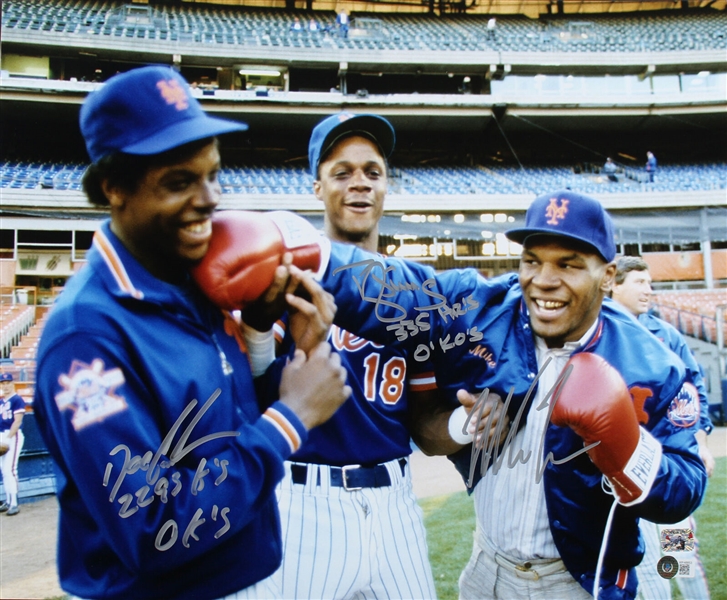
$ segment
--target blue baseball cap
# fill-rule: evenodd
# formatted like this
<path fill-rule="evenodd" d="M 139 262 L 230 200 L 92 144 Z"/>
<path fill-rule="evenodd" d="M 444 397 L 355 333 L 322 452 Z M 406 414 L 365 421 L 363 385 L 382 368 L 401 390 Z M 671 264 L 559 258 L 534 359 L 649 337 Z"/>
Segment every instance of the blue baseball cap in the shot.
<path fill-rule="evenodd" d="M 314 179 L 318 179 L 318 168 L 321 160 L 339 140 L 346 136 L 354 134 L 369 138 L 377 144 L 385 159 L 389 157 L 395 146 L 395 130 L 389 121 L 381 116 L 370 114 L 357 114 L 342 112 L 328 117 L 317 124 L 311 135 L 308 152 L 310 168 Z"/>
<path fill-rule="evenodd" d="M 244 131 L 249 127 L 243 122 L 219 119 L 207 115 L 197 100 L 191 95 L 189 85 L 177 71 L 167 66 L 149 66 L 131 70 L 110 78 L 101 88 L 89 94 L 80 110 L 80 126 L 90 158 L 94 162 L 115 152 L 137 155 L 151 155 L 161 153 L 190 142 L 234 131 Z"/>
<path fill-rule="evenodd" d="M 5 372 L 0 374 L 0 382 L 11 381 L 9 382 L 13 381 L 13 375 L 10 373 Z"/>
<path fill-rule="evenodd" d="M 607 263 L 614 259 L 616 252 L 613 223 L 609 215 L 596 199 L 567 190 L 541 195 L 533 201 L 526 213 L 526 227 L 510 230 L 505 233 L 506 237 L 515 242 L 523 244 L 528 237 L 534 235 L 554 235 L 573 239 L 586 244 L 593 248 Z"/>

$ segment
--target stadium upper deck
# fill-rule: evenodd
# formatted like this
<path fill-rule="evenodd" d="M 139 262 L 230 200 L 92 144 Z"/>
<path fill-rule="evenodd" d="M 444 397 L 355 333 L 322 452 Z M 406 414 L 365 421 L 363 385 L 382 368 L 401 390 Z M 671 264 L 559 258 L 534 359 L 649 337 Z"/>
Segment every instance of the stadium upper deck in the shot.
<path fill-rule="evenodd" d="M 725 149 L 721 135 L 727 128 L 725 89 L 727 13 L 715 10 L 603 15 L 548 15 L 535 20 L 516 15 L 498 16 L 495 33 L 488 32 L 486 15 L 423 15 L 356 12 L 347 38 L 334 29 L 334 11 L 303 11 L 193 4 L 136 5 L 110 0 L 7 0 L 3 2 L 3 66 L 10 54 L 47 59 L 45 69 L 33 78 L 6 72 L 2 82 L 4 183 L 3 204 L 15 210 L 64 208 L 70 213 L 85 205 L 77 179 L 61 164 L 56 172 L 21 169 L 9 176 L 11 160 L 69 162 L 86 159 L 77 132 L 77 110 L 86 94 L 115 72 L 148 62 L 174 63 L 191 82 L 203 74 L 208 81 L 194 92 L 210 112 L 247 121 L 251 130 L 224 151 L 225 160 L 242 166 L 222 173 L 228 206 L 321 210 L 310 194 L 310 181 L 298 175 L 310 129 L 322 115 L 344 109 L 385 114 L 395 125 L 398 138 L 389 210 L 444 207 L 474 211 L 504 207 L 521 211 L 537 192 L 567 185 L 606 199 L 611 208 L 723 206 L 725 191 Z M 222 80 L 219 74 L 252 63 L 284 66 L 290 76 L 289 90 L 258 90 Z M 618 183 L 605 182 L 598 172 L 574 173 L 573 166 L 583 160 L 603 163 L 607 155 L 619 156 L 625 166 Z M 646 148 L 657 151 L 662 169 L 655 185 L 639 182 Z M 467 72 L 488 85 L 465 91 L 459 84 Z M 428 87 L 422 82 L 431 71 L 440 78 Z M 312 32 L 304 27 L 314 17 L 322 29 Z M 296 15 L 304 29 L 290 29 Z M 260 161 L 275 165 L 257 172 Z M 431 168 L 441 163 L 459 166 Z"/>
<path fill-rule="evenodd" d="M 498 17 L 495 31 L 487 30 L 487 15 L 440 16 L 354 13 L 348 37 L 339 36 L 335 26 L 335 13 L 328 11 L 290 11 L 240 7 L 168 6 L 141 6 L 109 0 L 4 0 L 2 41 L 12 47 L 33 45 L 92 51 L 161 55 L 182 53 L 188 62 L 201 64 L 212 56 L 224 65 L 251 59 L 265 64 L 283 59 L 293 65 L 320 66 L 339 62 L 395 70 L 406 64 L 425 66 L 431 70 L 445 70 L 453 66 L 507 64 L 516 72 L 547 72 L 549 63 L 557 72 L 565 66 L 586 71 L 637 72 L 650 63 L 660 69 L 674 71 L 687 66 L 724 69 L 727 40 L 727 14 L 718 10 L 674 14 L 674 10 L 656 14 L 548 16 L 536 20 L 514 15 Z M 290 28 L 296 16 L 303 25 L 301 31 Z M 317 31 L 307 29 L 310 19 L 317 21 Z"/>

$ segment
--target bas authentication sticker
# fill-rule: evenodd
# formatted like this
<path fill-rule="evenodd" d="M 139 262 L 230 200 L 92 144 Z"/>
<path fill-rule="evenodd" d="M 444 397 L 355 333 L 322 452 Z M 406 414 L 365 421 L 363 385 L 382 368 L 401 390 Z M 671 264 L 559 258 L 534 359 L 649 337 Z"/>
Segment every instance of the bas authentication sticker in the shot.
<path fill-rule="evenodd" d="M 670 579 L 676 576 L 678 569 L 678 560 L 671 556 L 664 556 L 658 561 L 657 566 L 657 571 L 661 577 L 666 579 Z"/>

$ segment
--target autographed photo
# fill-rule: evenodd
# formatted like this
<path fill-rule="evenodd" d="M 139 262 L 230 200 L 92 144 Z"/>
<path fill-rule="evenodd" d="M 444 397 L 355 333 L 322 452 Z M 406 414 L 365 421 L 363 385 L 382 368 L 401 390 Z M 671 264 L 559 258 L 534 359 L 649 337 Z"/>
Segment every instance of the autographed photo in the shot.
<path fill-rule="evenodd" d="M 497 599 L 727 600 L 727 351 L 727 0 L 9 0 L 2 2 L 0 74 L 0 409 L 0 598 Z"/>

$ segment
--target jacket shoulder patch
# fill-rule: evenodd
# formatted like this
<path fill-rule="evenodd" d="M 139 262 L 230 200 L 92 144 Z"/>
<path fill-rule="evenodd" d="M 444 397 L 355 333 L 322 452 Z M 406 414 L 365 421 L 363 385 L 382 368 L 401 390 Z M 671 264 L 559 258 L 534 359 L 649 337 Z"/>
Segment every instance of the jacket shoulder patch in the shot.
<path fill-rule="evenodd" d="M 698 393 L 694 385 L 686 381 L 680 390 L 669 406 L 667 413 L 667 417 L 672 424 L 678 427 L 690 427 L 698 422 L 700 411 L 700 404 Z"/>
<path fill-rule="evenodd" d="M 74 412 L 71 422 L 75 430 L 79 430 L 93 423 L 102 421 L 108 417 L 126 409 L 127 404 L 124 398 L 115 394 L 115 389 L 125 382 L 124 374 L 120 368 L 105 369 L 104 362 L 100 359 L 95 359 L 89 364 L 74 360 L 68 373 L 59 376 L 59 383 L 64 389 L 54 397 L 60 412 L 68 408 Z"/>

